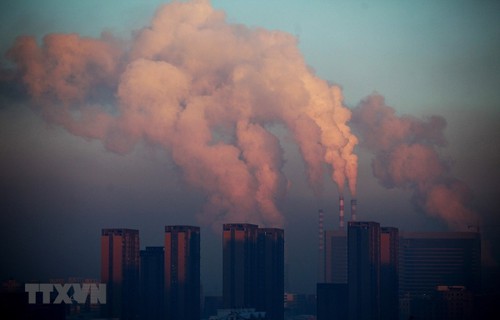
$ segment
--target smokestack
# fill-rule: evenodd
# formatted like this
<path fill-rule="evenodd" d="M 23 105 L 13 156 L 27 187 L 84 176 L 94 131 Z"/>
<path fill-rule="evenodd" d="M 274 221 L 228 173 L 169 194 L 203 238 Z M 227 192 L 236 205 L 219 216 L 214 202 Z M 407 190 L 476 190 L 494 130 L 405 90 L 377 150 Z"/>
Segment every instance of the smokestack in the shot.
<path fill-rule="evenodd" d="M 351 219 L 352 221 L 356 221 L 356 213 L 357 205 L 357 201 L 356 199 L 352 199 L 351 202 Z"/>
<path fill-rule="evenodd" d="M 339 197 L 339 227 L 342 231 L 344 228 L 344 198 L 341 194 Z"/>
<path fill-rule="evenodd" d="M 318 227 L 318 237 L 319 241 L 318 252 L 318 282 L 321 282 L 320 283 L 324 282 L 324 276 L 323 278 L 324 273 L 323 269 L 324 263 L 324 225 L 323 221 L 324 217 L 323 209 L 319 209 L 318 214 L 319 214 Z"/>

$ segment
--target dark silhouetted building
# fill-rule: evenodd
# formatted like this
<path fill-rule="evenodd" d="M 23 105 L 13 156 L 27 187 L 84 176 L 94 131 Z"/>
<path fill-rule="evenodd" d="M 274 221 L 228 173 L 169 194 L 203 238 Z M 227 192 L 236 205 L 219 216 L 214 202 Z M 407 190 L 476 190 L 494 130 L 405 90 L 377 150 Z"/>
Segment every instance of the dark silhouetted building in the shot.
<path fill-rule="evenodd" d="M 146 249 L 140 251 L 140 287 L 141 303 L 140 314 L 142 319 L 148 319 L 152 320 L 159 319 L 164 319 L 164 254 L 164 247 L 146 247 Z"/>
<path fill-rule="evenodd" d="M 476 294 L 480 292 L 481 286 L 481 245 L 480 234 L 475 232 L 406 232 L 400 234 L 400 270 L 399 275 L 401 314 L 404 317 L 414 316 L 424 310 L 420 306 L 420 301 L 425 301 L 430 297 L 435 297 L 437 286 L 463 286 L 466 292 Z M 441 306 L 437 305 L 431 310 L 426 312 L 435 314 L 436 310 L 440 310 Z"/>
<path fill-rule="evenodd" d="M 395 320 L 399 319 L 399 253 L 399 233 L 397 228 L 387 227 L 382 227 L 380 235 L 380 309 L 381 319 L 388 320 Z"/>
<path fill-rule="evenodd" d="M 325 283 L 334 283 L 347 284 L 347 235 L 345 230 L 327 230 L 325 233 Z"/>
<path fill-rule="evenodd" d="M 353 320 L 370 319 L 380 319 L 380 225 L 376 222 L 350 221 L 348 225 L 348 305 L 349 319 Z"/>
<path fill-rule="evenodd" d="M 258 226 L 251 224 L 223 224 L 223 293 L 224 307 L 229 309 L 244 308 L 251 308 L 256 306 L 257 284 L 256 280 L 257 260 L 257 252 L 256 248 L 257 242 L 257 232 Z"/>
<path fill-rule="evenodd" d="M 199 320 L 201 316 L 200 291 L 200 228 L 193 226 L 165 226 L 165 301 L 166 319 L 177 320 Z"/>
<path fill-rule="evenodd" d="M 400 252 L 401 256 L 400 265 L 400 284 L 401 294 L 425 294 L 434 292 L 439 285 L 456 286 L 456 285 L 465 286 L 468 290 L 479 292 L 481 282 L 481 247 L 480 234 L 473 232 L 430 232 L 424 233 L 406 232 L 401 234 L 400 241 Z"/>
<path fill-rule="evenodd" d="M 283 320 L 284 316 L 284 230 L 275 228 L 259 228 L 257 231 L 257 296 L 256 310 L 260 311 L 266 311 L 266 319 Z"/>
<path fill-rule="evenodd" d="M 341 283 L 317 283 L 317 320 L 348 320 L 348 287 L 347 283 L 339 284 Z"/>
<path fill-rule="evenodd" d="M 402 308 L 402 319 L 451 320 L 495 319 L 497 319 L 491 314 L 481 316 L 481 310 L 476 309 L 475 305 L 477 297 L 473 293 L 462 286 L 438 286 L 432 293 L 413 296 L 408 296 L 401 298 Z M 411 310 L 410 314 L 405 310 Z"/>
<path fill-rule="evenodd" d="M 474 297 L 473 293 L 462 286 L 438 286 L 436 289 L 436 294 L 437 306 L 436 319 L 470 320 L 478 318 L 478 314 L 474 312 Z"/>
<path fill-rule="evenodd" d="M 229 309 L 248 308 L 254 308 L 258 311 L 265 312 L 267 318 L 279 320 L 284 318 L 284 230 L 274 228 L 260 228 L 256 225 L 250 224 L 223 224 L 223 295 L 224 307 Z"/>
<path fill-rule="evenodd" d="M 139 231 L 131 229 L 103 229 L 101 236 L 101 282 L 106 283 L 107 302 L 102 306 L 103 316 L 110 318 L 131 319 L 137 316 L 139 300 Z"/>

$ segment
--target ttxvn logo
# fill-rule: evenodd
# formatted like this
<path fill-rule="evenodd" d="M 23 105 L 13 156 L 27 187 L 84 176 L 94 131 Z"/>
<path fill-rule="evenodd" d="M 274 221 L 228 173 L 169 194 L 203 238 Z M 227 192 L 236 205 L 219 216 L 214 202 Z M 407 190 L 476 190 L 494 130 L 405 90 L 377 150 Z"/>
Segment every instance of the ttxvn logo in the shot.
<path fill-rule="evenodd" d="M 67 304 L 76 303 L 85 304 L 90 294 L 90 303 L 95 304 L 99 303 L 104 305 L 106 302 L 106 284 L 87 283 L 81 284 L 76 283 L 64 284 L 29 283 L 25 285 L 25 292 L 28 292 L 28 300 L 29 304 L 33 304 L 37 303 L 37 296 L 41 296 L 43 304 L 55 304 L 65 303 Z"/>

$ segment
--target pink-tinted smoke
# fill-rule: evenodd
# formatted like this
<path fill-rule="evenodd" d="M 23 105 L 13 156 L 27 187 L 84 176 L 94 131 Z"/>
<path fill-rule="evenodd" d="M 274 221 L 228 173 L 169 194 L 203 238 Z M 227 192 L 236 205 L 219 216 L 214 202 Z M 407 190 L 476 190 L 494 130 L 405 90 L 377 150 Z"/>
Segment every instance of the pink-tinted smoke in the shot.
<path fill-rule="evenodd" d="M 283 173 L 284 153 L 272 129 L 273 123 L 285 126 L 294 138 L 303 157 L 311 186 L 319 193 L 325 163 L 342 193 L 346 181 L 354 195 L 356 186 L 357 158 L 353 151 L 357 141 L 347 124 L 351 116 L 350 110 L 343 105 L 341 90 L 316 77 L 306 65 L 298 49 L 296 39 L 287 33 L 250 28 L 226 22 L 224 13 L 213 9 L 207 0 L 175 2 L 160 7 L 150 25 L 136 32 L 130 41 L 119 41 L 107 33 L 96 39 L 82 37 L 76 34 L 52 34 L 45 37 L 40 45 L 31 37 L 19 37 L 7 55 L 17 67 L 19 77 L 36 104 L 39 112 L 47 121 L 61 125 L 73 134 L 102 141 L 109 150 L 119 153 L 129 153 L 136 144 L 145 141 L 166 148 L 188 183 L 207 194 L 207 201 L 199 217 L 204 223 L 249 222 L 272 226 L 282 226 L 285 218 L 279 209 L 279 202 L 286 190 L 287 180 Z"/>
<path fill-rule="evenodd" d="M 446 123 L 442 117 L 434 116 L 423 120 L 408 116 L 398 116 L 393 108 L 386 105 L 383 97 L 375 93 L 362 101 L 353 111 L 352 123 L 356 128 L 361 138 L 361 145 L 374 152 L 374 158 L 372 162 L 373 173 L 382 185 L 388 188 L 400 188 L 412 190 L 415 203 L 424 211 L 445 221 L 451 229 L 466 230 L 468 226 L 477 224 L 477 216 L 470 208 L 471 194 L 466 185 L 453 177 L 449 165 L 439 154 L 439 148 L 446 145 L 444 134 Z"/>

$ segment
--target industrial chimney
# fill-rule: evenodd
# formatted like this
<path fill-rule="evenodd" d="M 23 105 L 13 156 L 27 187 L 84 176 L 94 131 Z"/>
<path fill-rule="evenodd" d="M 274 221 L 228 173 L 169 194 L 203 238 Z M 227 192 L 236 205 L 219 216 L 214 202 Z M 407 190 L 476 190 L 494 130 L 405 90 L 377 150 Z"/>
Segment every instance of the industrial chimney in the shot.
<path fill-rule="evenodd" d="M 342 231 L 344 228 L 344 198 L 341 194 L 339 197 L 339 227 Z"/>
<path fill-rule="evenodd" d="M 357 204 L 357 200 L 355 199 L 351 199 L 351 219 L 352 221 L 356 221 L 356 216 Z"/>
<path fill-rule="evenodd" d="M 318 209 L 318 241 L 319 239 L 318 248 L 318 274 L 317 276 L 320 283 L 324 282 L 324 221 L 323 223 L 324 218 L 324 214 L 322 209 Z"/>

